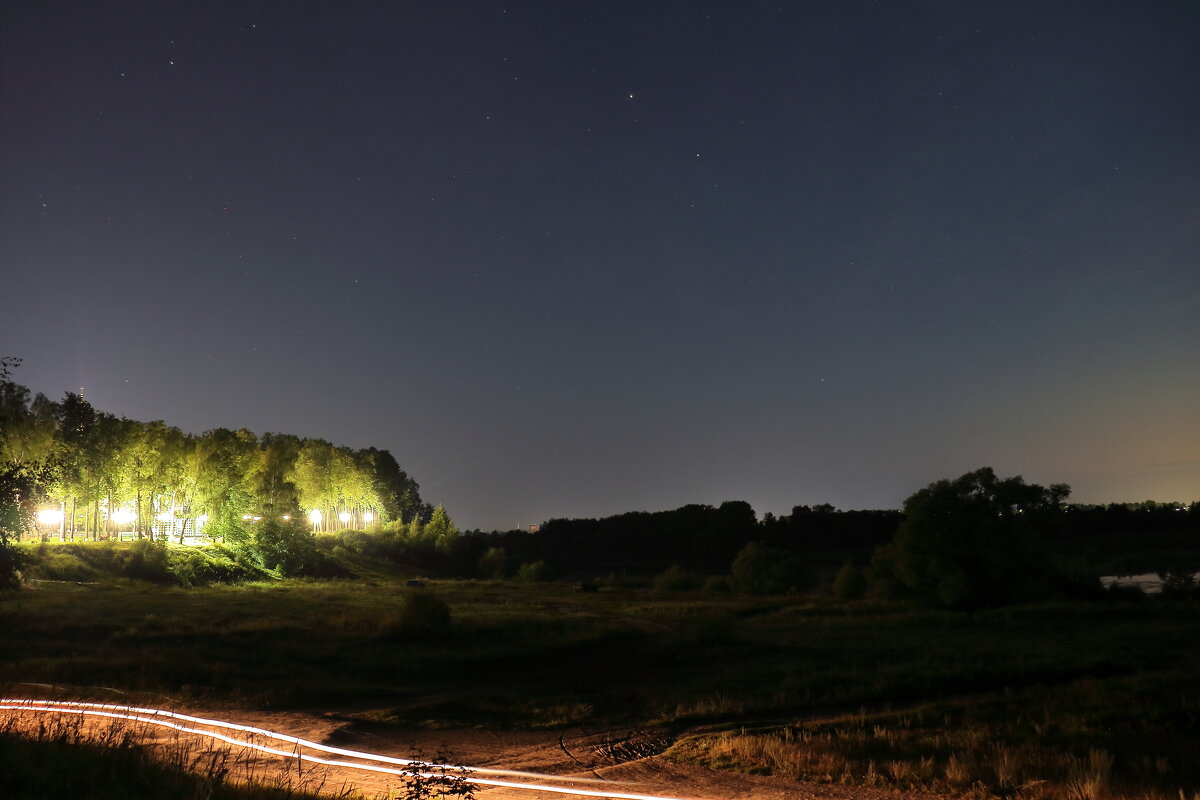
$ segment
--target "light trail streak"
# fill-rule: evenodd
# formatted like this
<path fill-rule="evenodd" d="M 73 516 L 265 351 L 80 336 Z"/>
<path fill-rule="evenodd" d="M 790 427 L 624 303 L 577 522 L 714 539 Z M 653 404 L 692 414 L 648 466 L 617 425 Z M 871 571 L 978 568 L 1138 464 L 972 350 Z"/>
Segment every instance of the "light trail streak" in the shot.
<path fill-rule="evenodd" d="M 424 768 L 459 770 L 478 773 L 541 778 L 560 781 L 597 782 L 593 779 L 585 779 L 525 772 L 429 763 L 334 747 L 257 727 L 198 717 L 160 709 L 83 702 L 0 698 L 0 709 L 24 712 L 70 714 L 134 721 L 222 741 L 234 746 L 291 759 L 329 766 L 361 770 L 399 776 L 413 775 L 433 779 L 446 779 L 444 774 L 419 771 L 411 768 L 414 764 Z M 476 777 L 461 778 L 471 784 L 616 800 L 685 800 L 666 796 L 602 791 L 558 785 L 529 783 Z M 403 769 L 331 759 L 270 747 L 212 731 L 206 731 L 171 721 L 177 720 L 256 735 L 336 755 L 343 755 L 363 760 L 410 767 Z"/>

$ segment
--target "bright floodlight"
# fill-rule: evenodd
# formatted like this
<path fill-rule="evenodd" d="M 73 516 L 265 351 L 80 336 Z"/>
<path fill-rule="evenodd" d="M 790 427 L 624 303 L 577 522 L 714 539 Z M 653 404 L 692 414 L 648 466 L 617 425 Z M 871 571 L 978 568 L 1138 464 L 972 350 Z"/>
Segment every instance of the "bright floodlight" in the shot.
<path fill-rule="evenodd" d="M 338 516 L 339 521 L 343 523 L 348 523 L 351 519 L 351 514 L 347 512 L 341 512 Z"/>
<path fill-rule="evenodd" d="M 373 521 L 374 517 L 372 512 L 366 511 L 368 512 L 363 512 L 362 517 L 363 521 L 368 523 Z"/>
<path fill-rule="evenodd" d="M 315 525 L 320 523 L 322 519 L 322 512 L 316 509 L 314 509 L 309 511 L 308 515 L 308 519 Z"/>
<path fill-rule="evenodd" d="M 283 515 L 282 516 L 282 520 L 285 521 L 290 521 L 291 517 L 287 514 Z"/>
<path fill-rule="evenodd" d="M 37 513 L 37 522 L 44 525 L 57 525 L 62 521 L 63 517 L 62 511 L 58 509 L 45 509 Z"/>
<path fill-rule="evenodd" d="M 118 525 L 124 525 L 134 521 L 135 515 L 132 510 L 122 508 L 114 511 L 111 516 L 112 521 Z"/>

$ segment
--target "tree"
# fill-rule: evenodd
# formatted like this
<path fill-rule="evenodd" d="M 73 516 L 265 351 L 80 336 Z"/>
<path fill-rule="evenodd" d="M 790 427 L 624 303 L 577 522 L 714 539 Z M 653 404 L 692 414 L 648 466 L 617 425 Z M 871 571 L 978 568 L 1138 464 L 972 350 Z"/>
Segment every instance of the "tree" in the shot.
<path fill-rule="evenodd" d="M 253 485 L 263 514 L 270 516 L 298 516 L 301 510 L 298 488 L 293 478 L 297 458 L 301 448 L 301 438 L 292 435 L 268 433 L 263 435 L 260 443 L 262 457 L 252 478 Z"/>
<path fill-rule="evenodd" d="M 371 466 L 375 491 L 383 505 L 382 509 L 389 519 L 401 521 L 406 523 L 419 514 L 422 504 L 418 485 L 398 464 L 389 451 L 370 448 L 360 452 L 360 458 Z"/>
<path fill-rule="evenodd" d="M 208 530 L 211 535 L 235 541 L 245 540 L 247 536 L 242 517 L 256 509 L 251 477 L 257 469 L 261 457 L 256 436 L 245 428 L 237 431 L 219 428 L 204 433 L 197 445 L 198 470 L 197 481 L 197 492 L 208 512 Z"/>
<path fill-rule="evenodd" d="M 487 549 L 478 560 L 478 569 L 479 575 L 484 578 L 503 579 L 506 573 L 507 554 L 503 547 L 494 546 Z"/>
<path fill-rule="evenodd" d="M 892 542 L 876 549 L 870 568 L 877 593 L 950 608 L 966 608 L 1000 604 L 1032 598 L 1045 593 L 1053 575 L 1049 557 L 1038 541 L 1038 531 L 1049 527 L 1071 489 L 1063 483 L 1046 488 L 1024 482 L 1020 476 L 999 480 L 991 468 L 984 467 L 953 480 L 940 480 L 911 495 L 904 503 L 905 519 Z"/>
<path fill-rule="evenodd" d="M 458 537 L 458 530 L 442 505 L 437 505 L 423 531 L 423 538 L 432 542 L 440 549 L 446 552 L 451 552 Z"/>
<path fill-rule="evenodd" d="M 302 521 L 293 518 L 287 521 L 280 519 L 264 519 L 251 526 L 251 549 L 259 564 L 269 570 L 273 570 L 286 577 L 297 575 L 313 563 L 316 553 L 314 535 Z"/>
<path fill-rule="evenodd" d="M 755 542 L 749 542 L 738 554 L 730 567 L 734 585 L 738 590 L 754 594 L 776 594 L 803 588 L 808 584 L 810 577 L 798 558 L 790 553 Z"/>
<path fill-rule="evenodd" d="M 859 600 L 865 595 L 868 585 L 866 576 L 863 571 L 851 561 L 846 561 L 835 577 L 833 584 L 833 590 L 836 597 L 843 600 Z"/>

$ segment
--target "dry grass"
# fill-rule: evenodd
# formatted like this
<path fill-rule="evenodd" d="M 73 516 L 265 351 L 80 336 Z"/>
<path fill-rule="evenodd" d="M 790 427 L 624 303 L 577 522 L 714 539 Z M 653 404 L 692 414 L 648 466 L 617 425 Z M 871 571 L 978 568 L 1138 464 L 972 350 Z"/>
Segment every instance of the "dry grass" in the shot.
<path fill-rule="evenodd" d="M 1200 797 L 1195 759 L 1186 755 L 1194 742 L 1145 728 L 1141 749 L 1090 746 L 1086 743 L 1096 737 L 1091 724 L 1103 724 L 1104 714 L 1089 716 L 1076 707 L 1076 718 L 1042 709 L 1036 721 L 1016 715 L 1004 722 L 993 719 L 1028 704 L 1029 697 L 1015 695 L 983 709 L 948 714 L 944 709 L 923 708 L 870 716 L 864 713 L 809 722 L 766 733 L 730 732 L 682 739 L 667 755 L 681 761 L 699 761 L 715 767 L 782 776 L 797 780 L 1023 800 L 1195 800 Z M 1170 738 L 1183 739 L 1175 743 L 1174 760 L 1163 753 Z M 1147 717 L 1159 711 L 1147 704 Z"/>
<path fill-rule="evenodd" d="M 102 799 L 127 797 L 160 798 L 211 798 L 215 800 L 307 800 L 322 797 L 352 798 L 352 792 L 327 785 L 325 776 L 318 771 L 281 764 L 265 768 L 263 760 L 246 750 L 219 743 L 197 745 L 198 739 L 177 733 L 163 737 L 159 728 L 125 720 L 97 720 L 71 715 L 25 715 L 10 712 L 0 719 L 0 794 L 7 798 L 82 797 Z"/>

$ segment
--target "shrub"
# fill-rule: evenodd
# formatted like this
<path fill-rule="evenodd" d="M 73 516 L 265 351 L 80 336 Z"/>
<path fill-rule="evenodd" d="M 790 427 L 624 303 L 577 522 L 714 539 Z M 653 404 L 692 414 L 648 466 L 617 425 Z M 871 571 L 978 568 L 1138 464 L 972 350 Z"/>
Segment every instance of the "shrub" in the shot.
<path fill-rule="evenodd" d="M 734 586 L 740 591 L 755 594 L 776 594 L 803 588 L 809 583 L 810 578 L 797 557 L 785 551 L 770 547 L 757 542 L 749 542 L 739 553 L 733 562 L 731 569 Z"/>
<path fill-rule="evenodd" d="M 700 578 L 679 565 L 672 565 L 654 579 L 654 588 L 658 591 L 692 591 L 699 587 Z"/>
<path fill-rule="evenodd" d="M 867 588 L 867 580 L 865 572 L 848 560 L 836 575 L 833 584 L 833 590 L 836 597 L 843 600 L 858 600 L 865 596 Z"/>
<path fill-rule="evenodd" d="M 625 570 L 618 572 L 611 572 L 606 576 L 597 580 L 597 584 L 606 588 L 626 590 L 646 587 L 648 582 L 644 577 L 635 575 Z"/>
<path fill-rule="evenodd" d="M 315 563 L 316 553 L 314 536 L 304 523 L 294 519 L 289 521 L 279 520 L 264 520 L 253 527 L 250 547 L 255 559 L 263 568 L 274 571 L 285 577 L 299 574 L 306 568 Z"/>
<path fill-rule="evenodd" d="M 731 591 L 731 587 L 729 578 L 725 576 L 709 576 L 706 580 L 703 587 L 703 591 L 708 593 L 719 592 L 727 592 Z"/>
<path fill-rule="evenodd" d="M 20 584 L 21 576 L 21 570 L 24 565 L 25 555 L 13 544 L 9 541 L 8 534 L 0 527 L 0 590 L 15 588 Z"/>
<path fill-rule="evenodd" d="M 124 559 L 120 567 L 120 573 L 131 578 L 157 583 L 170 583 L 175 580 L 169 565 L 167 546 L 165 539 L 154 541 L 147 539 L 140 539 L 133 542 L 128 549 L 122 553 Z"/>
<path fill-rule="evenodd" d="M 444 630 L 450 623 L 450 609 L 446 603 L 430 593 L 418 590 L 410 592 L 404 595 L 397 625 L 398 631 L 406 633 L 419 633 L 426 634 Z"/>
<path fill-rule="evenodd" d="M 506 553 L 503 547 L 494 546 L 485 551 L 478 561 L 477 566 L 479 577 L 500 579 L 506 576 Z"/>
<path fill-rule="evenodd" d="M 1163 598 L 1172 600 L 1187 599 L 1197 596 L 1198 585 L 1195 578 L 1190 572 L 1182 570 L 1169 570 L 1164 573 L 1158 573 L 1161 580 L 1161 593 Z"/>
<path fill-rule="evenodd" d="M 186 587 L 206 586 L 215 583 L 234 583 L 264 576 L 254 565 L 238 559 L 236 552 L 219 545 L 210 545 L 202 548 L 182 547 L 172 548 L 169 552 L 171 571 L 180 585 Z"/>
<path fill-rule="evenodd" d="M 551 580 L 552 576 L 552 571 L 545 561 L 540 560 L 533 562 L 529 562 L 522 565 L 518 571 L 518 578 L 523 582 L 528 583 L 545 582 Z"/>

